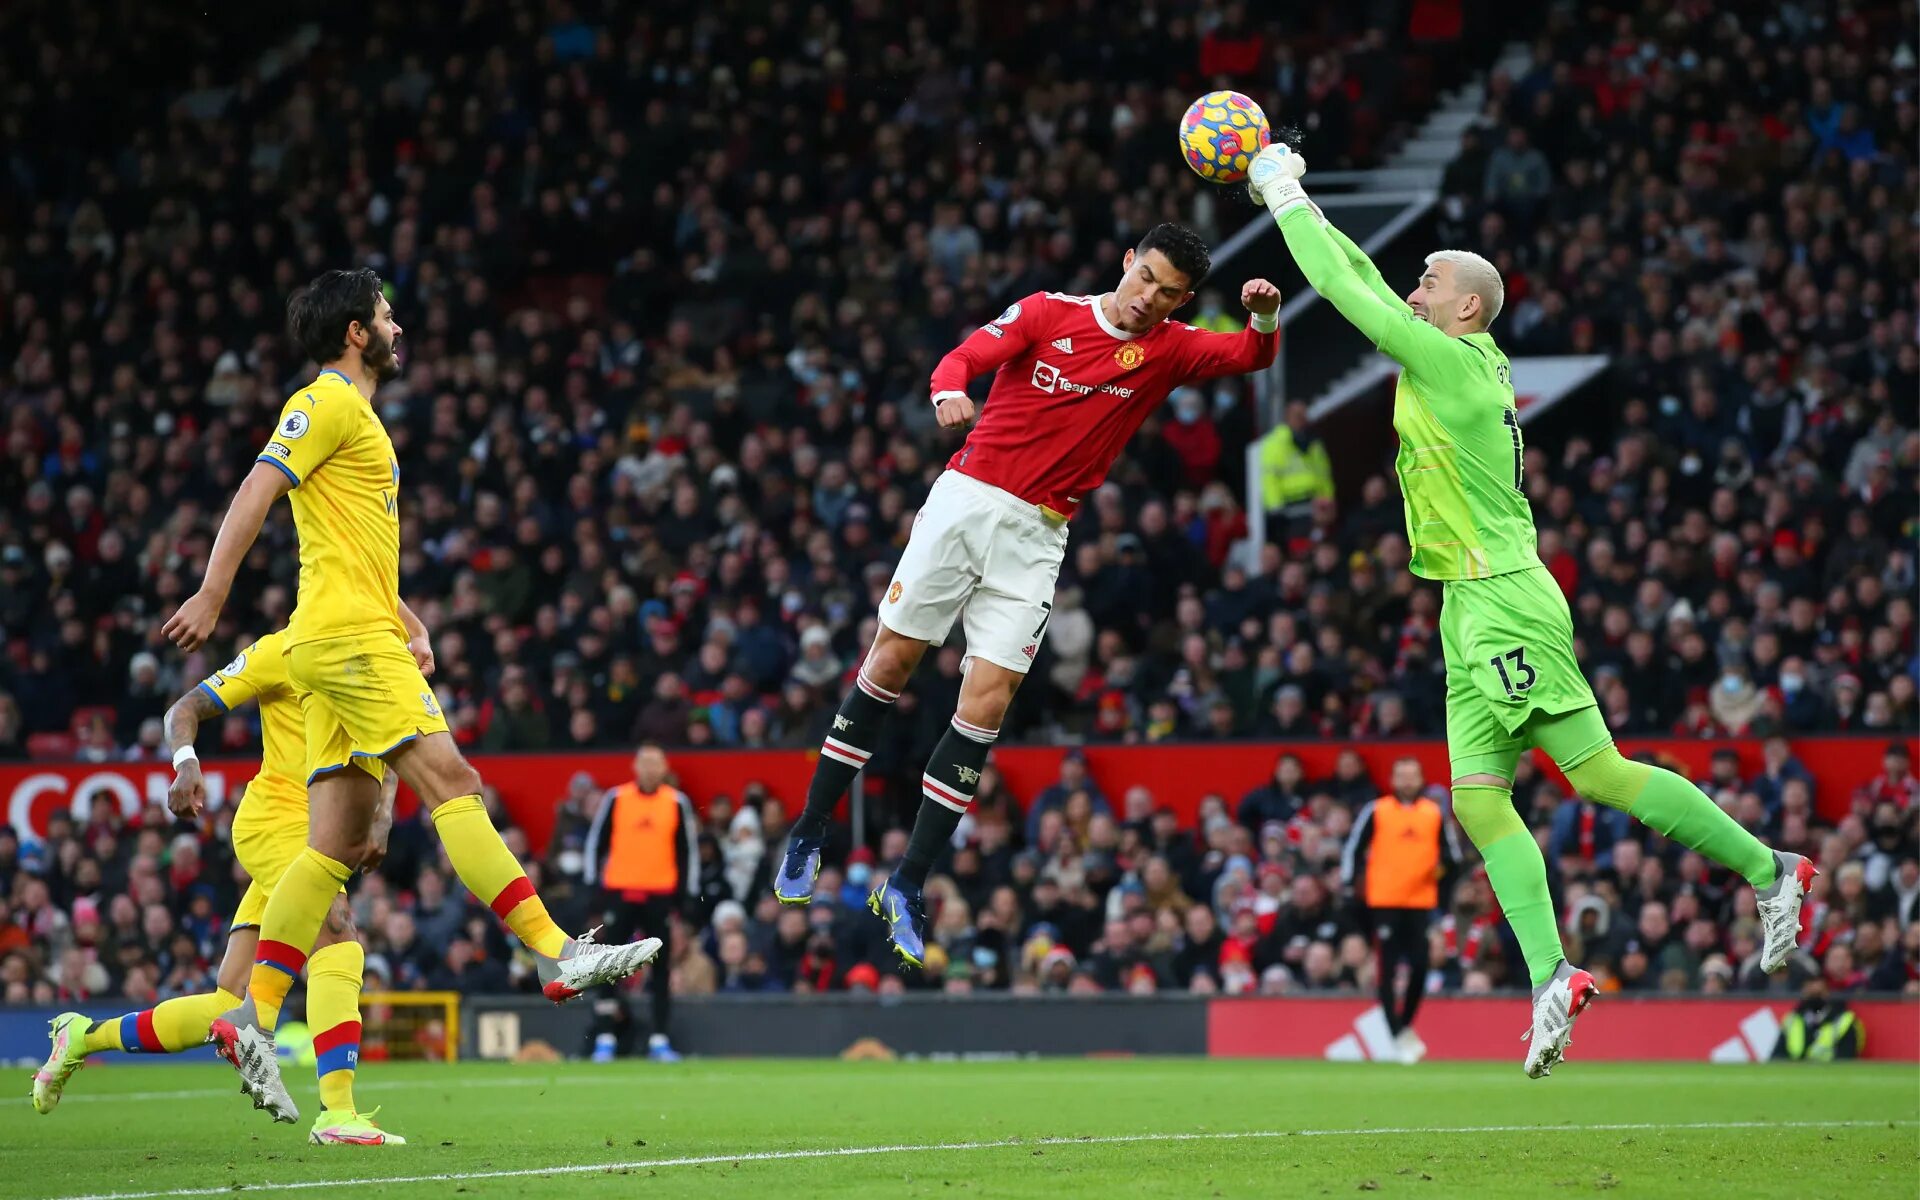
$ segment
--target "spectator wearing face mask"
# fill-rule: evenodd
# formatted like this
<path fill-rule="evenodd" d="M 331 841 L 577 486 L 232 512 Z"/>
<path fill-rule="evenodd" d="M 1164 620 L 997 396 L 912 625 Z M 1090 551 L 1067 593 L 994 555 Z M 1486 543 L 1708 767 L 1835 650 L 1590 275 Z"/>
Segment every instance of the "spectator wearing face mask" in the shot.
<path fill-rule="evenodd" d="M 1162 436 L 1181 461 L 1184 485 L 1197 489 L 1204 487 L 1215 475 L 1222 453 L 1222 444 L 1219 432 L 1209 412 L 1205 394 L 1197 386 L 1176 389 L 1171 398 L 1172 421 L 1163 428 Z"/>

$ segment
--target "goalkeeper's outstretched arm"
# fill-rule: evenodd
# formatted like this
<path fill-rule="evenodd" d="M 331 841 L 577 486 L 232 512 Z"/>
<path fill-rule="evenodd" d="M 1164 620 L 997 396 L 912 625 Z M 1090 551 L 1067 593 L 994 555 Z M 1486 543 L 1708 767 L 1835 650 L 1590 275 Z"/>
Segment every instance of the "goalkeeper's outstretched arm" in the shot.
<path fill-rule="evenodd" d="M 1257 156 L 1249 171 L 1249 192 L 1273 213 L 1285 241 L 1310 285 L 1383 351 L 1416 376 L 1433 374 L 1454 352 L 1453 339 L 1421 319 L 1387 289 L 1383 281 L 1371 287 L 1354 268 L 1349 255 L 1334 240 L 1300 184 L 1305 162 L 1284 146 L 1272 146 Z M 1368 263 L 1371 275 L 1377 279 L 1379 272 Z M 1352 252 L 1366 261 L 1355 245 Z"/>
<path fill-rule="evenodd" d="M 1417 376 L 1433 374 L 1453 351 L 1453 340 L 1420 318 L 1396 297 L 1379 295 L 1363 282 L 1309 208 L 1302 206 L 1282 214 L 1279 223 L 1282 235 L 1309 284 L 1383 352 Z"/>
<path fill-rule="evenodd" d="M 1343 254 L 1348 266 L 1364 285 L 1384 302 L 1404 312 L 1412 312 L 1405 302 L 1385 281 L 1381 273 L 1365 252 L 1342 231 L 1329 222 L 1323 222 L 1323 229 Z"/>

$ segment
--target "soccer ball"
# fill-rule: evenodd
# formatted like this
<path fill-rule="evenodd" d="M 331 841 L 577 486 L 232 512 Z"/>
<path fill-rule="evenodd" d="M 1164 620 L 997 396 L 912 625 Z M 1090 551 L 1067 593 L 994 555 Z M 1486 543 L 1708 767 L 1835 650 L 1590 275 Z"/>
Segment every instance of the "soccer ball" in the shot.
<path fill-rule="evenodd" d="M 1189 105 L 1180 123 L 1179 146 L 1187 164 L 1204 179 L 1221 185 L 1244 182 L 1251 159 L 1272 142 L 1270 122 L 1258 104 L 1241 93 L 1223 90 L 1206 94 Z"/>

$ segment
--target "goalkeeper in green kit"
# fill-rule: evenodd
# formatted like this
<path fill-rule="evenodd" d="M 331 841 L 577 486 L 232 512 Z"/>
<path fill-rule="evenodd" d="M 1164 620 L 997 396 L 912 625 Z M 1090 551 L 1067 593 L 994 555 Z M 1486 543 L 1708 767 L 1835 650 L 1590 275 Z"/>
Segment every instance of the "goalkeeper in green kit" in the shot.
<path fill-rule="evenodd" d="M 1326 221 L 1300 185 L 1307 166 L 1290 148 L 1274 144 L 1249 167 L 1249 192 L 1273 213 L 1294 258 L 1315 290 L 1402 367 L 1392 420 L 1400 442 L 1395 467 L 1402 490 L 1413 574 L 1444 584 L 1440 629 L 1447 674 L 1447 727 L 1455 817 L 1482 854 L 1497 899 L 1519 942 L 1531 977 L 1534 1007 L 1524 1068 L 1529 1077 L 1546 1076 L 1565 1054 L 1574 1020 L 1598 992 L 1593 976 L 1565 961 L 1540 848 L 1511 803 L 1511 779 L 1520 753 L 1536 746 L 1552 757 L 1581 796 L 1618 809 L 1745 877 L 1755 887 L 1764 934 L 1763 966 L 1779 970 L 1797 942 L 1802 901 L 1815 872 L 1810 860 L 1768 849 L 1683 777 L 1621 756 L 1574 656 L 1571 617 L 1565 598 L 1537 557 L 1535 529 L 1521 479 L 1522 442 L 1507 359 L 1488 331 L 1504 300 L 1504 286 L 1496 269 L 1480 255 L 1453 250 L 1432 253 L 1417 286 L 1404 300 L 1396 296 L 1361 250 Z"/>

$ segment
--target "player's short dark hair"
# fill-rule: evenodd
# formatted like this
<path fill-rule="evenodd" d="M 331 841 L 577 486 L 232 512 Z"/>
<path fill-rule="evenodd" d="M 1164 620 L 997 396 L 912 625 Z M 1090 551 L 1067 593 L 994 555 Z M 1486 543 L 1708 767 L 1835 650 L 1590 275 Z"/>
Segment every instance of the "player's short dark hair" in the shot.
<path fill-rule="evenodd" d="M 344 354 L 349 326 L 356 321 L 370 329 L 383 285 L 380 276 L 368 267 L 355 270 L 331 270 L 320 275 L 290 297 L 287 307 L 287 327 L 289 335 L 315 363 L 323 364 L 337 360 Z"/>
<path fill-rule="evenodd" d="M 1172 223 L 1162 223 L 1149 231 L 1135 249 L 1136 257 L 1143 256 L 1150 250 L 1159 250 L 1176 269 L 1188 276 L 1190 290 L 1197 289 L 1211 271 L 1210 253 L 1206 244 L 1197 234 L 1183 226 Z"/>

